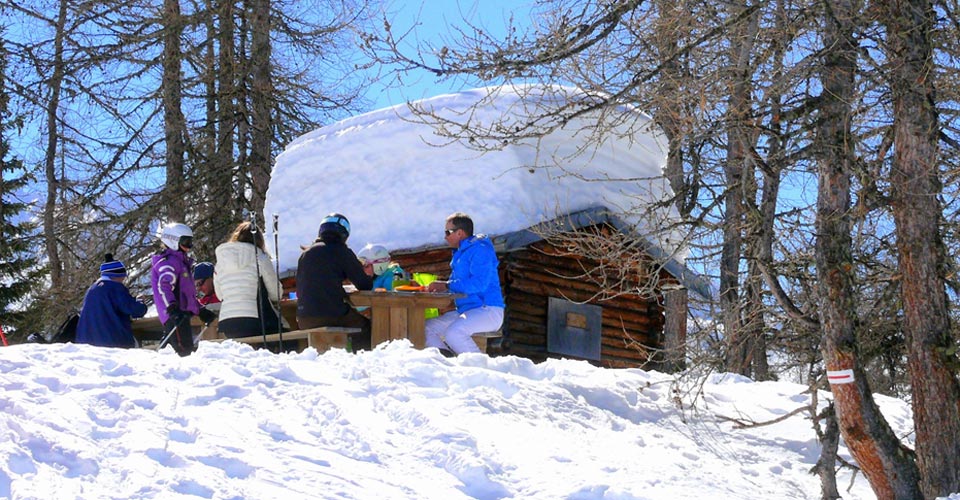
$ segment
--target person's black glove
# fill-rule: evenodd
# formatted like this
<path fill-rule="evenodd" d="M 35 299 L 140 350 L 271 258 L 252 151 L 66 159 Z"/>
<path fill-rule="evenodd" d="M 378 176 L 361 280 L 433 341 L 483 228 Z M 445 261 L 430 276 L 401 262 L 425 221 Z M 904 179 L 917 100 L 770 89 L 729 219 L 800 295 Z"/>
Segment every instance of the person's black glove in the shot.
<path fill-rule="evenodd" d="M 185 314 L 176 304 L 173 304 L 168 307 L 166 311 L 168 316 L 168 322 L 172 322 L 174 324 L 179 324 L 183 318 Z"/>
<path fill-rule="evenodd" d="M 200 308 L 198 315 L 201 320 L 205 325 L 210 323 L 218 318 L 217 314 L 211 311 L 206 308 Z"/>

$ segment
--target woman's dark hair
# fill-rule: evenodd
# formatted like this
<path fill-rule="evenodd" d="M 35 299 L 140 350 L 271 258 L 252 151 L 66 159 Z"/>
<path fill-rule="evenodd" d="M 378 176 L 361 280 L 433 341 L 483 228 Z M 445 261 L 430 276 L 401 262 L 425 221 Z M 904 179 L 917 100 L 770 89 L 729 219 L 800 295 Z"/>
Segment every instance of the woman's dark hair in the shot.
<path fill-rule="evenodd" d="M 262 231 L 253 232 L 252 225 L 249 221 L 244 221 L 237 226 L 229 238 L 227 242 L 243 242 L 253 244 L 260 248 L 263 252 L 267 252 L 265 241 L 263 237 Z"/>

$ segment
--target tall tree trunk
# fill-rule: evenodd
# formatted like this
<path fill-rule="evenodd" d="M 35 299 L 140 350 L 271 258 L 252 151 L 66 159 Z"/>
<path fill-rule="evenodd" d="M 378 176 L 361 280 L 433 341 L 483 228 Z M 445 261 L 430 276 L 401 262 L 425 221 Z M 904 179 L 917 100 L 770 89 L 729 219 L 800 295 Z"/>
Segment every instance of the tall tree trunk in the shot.
<path fill-rule="evenodd" d="M 823 333 L 822 351 L 835 403 L 841 434 L 879 499 L 920 499 L 917 469 L 910 452 L 904 448 L 877 408 L 860 361 L 855 328 L 858 322 L 853 283 L 854 271 L 850 218 L 851 180 L 855 158 L 855 141 L 850 132 L 851 105 L 854 101 L 858 48 L 853 36 L 859 11 L 852 0 L 824 1 L 824 45 L 822 74 L 823 92 L 816 141 L 818 177 L 816 260 L 820 301 L 819 312 Z"/>
<path fill-rule="evenodd" d="M 921 489 L 927 499 L 960 491 L 960 387 L 951 365 L 956 366 L 956 356 L 947 354 L 953 345 L 945 284 L 946 254 L 940 231 L 943 209 L 940 200 L 942 186 L 938 169 L 938 114 L 936 109 L 933 52 L 930 31 L 936 23 L 936 15 L 929 0 L 901 0 L 886 3 L 883 18 L 887 28 L 887 57 L 890 64 L 888 75 L 893 95 L 894 130 L 894 150 L 891 179 L 893 213 L 895 220 L 904 317 L 903 324 L 908 356 L 908 365 L 913 392 L 912 405 L 916 435 L 916 458 L 921 477 Z"/>
<path fill-rule="evenodd" d="M 200 76 L 204 87 L 205 121 L 202 128 L 203 139 L 201 149 L 206 169 L 212 169 L 214 158 L 216 154 L 216 144 L 219 119 L 217 115 L 217 78 L 218 74 L 216 52 L 217 31 L 216 22 L 216 7 L 211 5 L 200 13 L 202 17 L 203 25 L 206 32 L 206 39 L 202 44 L 204 70 Z"/>
<path fill-rule="evenodd" d="M 685 108 L 680 88 L 684 78 L 678 56 L 681 32 L 687 31 L 679 26 L 687 17 L 672 15 L 678 7 L 675 1 L 655 0 L 658 15 L 654 27 L 654 39 L 662 66 L 659 81 L 659 90 L 653 97 L 653 115 L 669 141 L 667 163 L 664 172 L 676 199 L 674 204 L 683 217 L 689 216 L 695 202 L 697 185 L 689 186 L 685 184 L 683 146 L 685 126 L 683 116 Z M 686 344 L 688 300 L 688 290 L 681 288 L 664 291 L 664 305 L 666 313 L 664 328 L 664 356 L 662 369 L 668 372 L 678 372 L 686 367 Z"/>
<path fill-rule="evenodd" d="M 727 156 L 724 168 L 726 184 L 725 198 L 725 213 L 720 268 L 720 300 L 727 351 L 725 358 L 726 370 L 746 375 L 750 375 L 749 364 L 751 345 L 744 333 L 739 288 L 739 268 L 743 250 L 744 212 L 744 181 L 752 176 L 750 152 L 753 135 L 749 120 L 751 113 L 751 58 L 757 26 L 757 14 L 754 13 L 734 25 L 731 30 L 730 45 L 729 95 L 727 117 Z M 730 17 L 736 17 L 750 6 L 746 3 L 730 6 Z"/>
<path fill-rule="evenodd" d="M 243 181 L 237 178 L 236 147 L 240 117 L 237 111 L 237 100 L 240 95 L 239 86 L 234 5 L 233 0 L 217 0 L 217 12 L 219 21 L 218 46 L 218 111 L 219 125 L 216 150 L 216 156 L 213 160 L 218 187 L 214 198 L 220 208 L 222 229 L 225 235 L 229 225 L 240 217 L 243 206 Z"/>
<path fill-rule="evenodd" d="M 44 162 L 47 187 L 47 197 L 44 208 L 44 236 L 50 272 L 52 293 L 57 293 L 63 289 L 63 266 L 59 251 L 57 223 L 57 204 L 60 184 L 56 170 L 56 162 L 59 141 L 58 116 L 62 84 L 65 72 L 64 65 L 64 42 L 68 0 L 60 0 L 54 44 L 54 52 L 53 71 L 49 82 L 50 96 L 46 109 L 47 127 L 47 142 Z"/>
<path fill-rule="evenodd" d="M 182 85 L 181 64 L 182 58 L 180 40 L 183 28 L 182 19 L 178 0 L 164 0 L 163 7 L 163 52 L 161 92 L 164 110 L 164 131 L 166 151 L 166 184 L 164 192 L 165 207 L 169 221 L 185 222 L 184 181 L 184 163 L 186 124 L 181 107 L 181 89 Z"/>
<path fill-rule="evenodd" d="M 236 156 L 234 174 L 238 184 L 236 196 L 237 208 L 242 214 L 249 210 L 249 204 L 245 194 L 251 188 L 249 159 L 250 123 L 252 117 L 249 75 L 251 71 L 250 66 L 251 62 L 244 48 L 250 44 L 250 23 L 247 18 L 250 14 L 247 9 L 240 9 L 242 16 L 237 28 L 237 50 L 235 67 L 236 75 L 236 91 L 234 96 L 236 123 Z"/>
<path fill-rule="evenodd" d="M 272 165 L 271 149 L 273 128 L 271 118 L 273 107 L 273 87 L 271 79 L 270 11 L 271 7 L 270 0 L 250 0 L 251 6 L 251 90 L 252 110 L 250 164 L 251 177 L 253 190 L 251 204 L 251 208 L 259 217 L 262 213 Z"/>
<path fill-rule="evenodd" d="M 764 318 L 767 309 L 763 299 L 764 269 L 772 269 L 776 215 L 782 169 L 784 144 L 781 105 L 782 98 L 783 60 L 791 35 L 785 24 L 786 15 L 783 1 L 777 1 L 775 18 L 779 24 L 775 28 L 772 81 L 773 85 L 768 87 L 767 101 L 770 105 L 767 143 L 769 152 L 766 163 L 759 166 L 763 181 L 758 205 L 751 199 L 747 226 L 748 236 L 746 252 L 750 260 L 746 284 L 747 302 L 751 307 L 745 327 L 746 334 L 753 339 L 753 350 L 751 354 L 751 363 L 753 375 L 756 380 L 771 380 L 767 355 L 766 326 Z"/>
<path fill-rule="evenodd" d="M 668 151 L 667 162 L 664 173 L 676 198 L 675 206 L 684 218 L 690 214 L 695 204 L 697 185 L 686 185 L 684 173 L 683 139 L 685 131 L 688 127 L 684 124 L 684 105 L 680 90 L 684 78 L 678 58 L 679 33 L 687 31 L 677 25 L 686 21 L 686 16 L 672 15 L 678 7 L 676 2 L 665 0 L 655 0 L 658 15 L 654 25 L 654 39 L 662 66 L 659 77 L 659 89 L 653 97 L 654 116 L 658 125 L 663 129 L 668 141 Z"/>

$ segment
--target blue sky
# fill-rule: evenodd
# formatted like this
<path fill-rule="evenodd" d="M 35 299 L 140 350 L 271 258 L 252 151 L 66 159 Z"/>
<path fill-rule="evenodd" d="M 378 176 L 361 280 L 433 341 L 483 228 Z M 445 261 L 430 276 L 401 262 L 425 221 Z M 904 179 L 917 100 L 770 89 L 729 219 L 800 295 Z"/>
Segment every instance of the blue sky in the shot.
<path fill-rule="evenodd" d="M 420 46 L 442 46 L 444 40 L 454 38 L 456 26 L 465 28 L 468 24 L 484 27 L 490 34 L 502 34 L 511 14 L 515 15 L 514 24 L 519 25 L 529 22 L 529 13 L 534 4 L 530 0 L 392 0 L 387 2 L 386 9 L 390 14 L 395 33 L 402 33 L 414 27 Z M 481 81 L 465 84 L 460 80 L 441 81 L 429 72 L 410 73 L 403 77 L 403 86 L 395 88 L 386 87 L 382 84 L 372 86 L 367 96 L 373 103 L 369 110 L 373 110 L 481 85 Z"/>

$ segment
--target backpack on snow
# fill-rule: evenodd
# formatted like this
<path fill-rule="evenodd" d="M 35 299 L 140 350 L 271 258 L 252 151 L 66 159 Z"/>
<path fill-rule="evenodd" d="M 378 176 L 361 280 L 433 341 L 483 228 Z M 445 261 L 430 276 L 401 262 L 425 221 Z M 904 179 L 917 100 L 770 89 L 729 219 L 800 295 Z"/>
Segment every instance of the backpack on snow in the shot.
<path fill-rule="evenodd" d="M 79 319 L 79 312 L 72 311 L 50 338 L 48 338 L 39 333 L 30 334 L 27 338 L 28 342 L 37 343 L 60 343 L 75 342 L 77 327 Z"/>
<path fill-rule="evenodd" d="M 76 312 L 72 312 L 62 324 L 55 334 L 50 340 L 51 343 L 61 343 L 74 342 L 76 338 L 77 328 L 80 315 Z"/>

